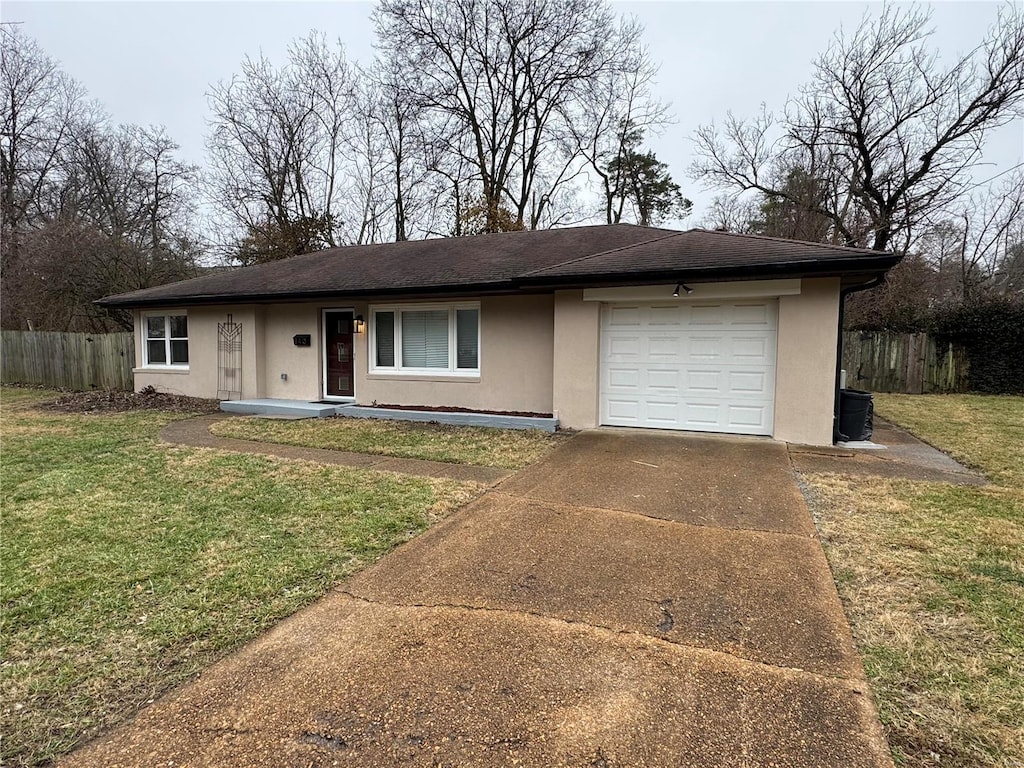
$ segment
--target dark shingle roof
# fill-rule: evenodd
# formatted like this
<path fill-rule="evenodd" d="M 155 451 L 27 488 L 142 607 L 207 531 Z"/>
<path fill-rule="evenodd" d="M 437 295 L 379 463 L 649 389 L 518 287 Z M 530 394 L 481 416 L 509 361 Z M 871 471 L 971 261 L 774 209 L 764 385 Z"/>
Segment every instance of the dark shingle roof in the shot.
<path fill-rule="evenodd" d="M 101 305 L 126 307 L 292 299 L 350 295 L 423 295 L 477 291 L 514 291 L 542 285 L 580 285 L 602 281 L 682 278 L 693 279 L 706 272 L 709 279 L 765 273 L 841 274 L 852 271 L 884 271 L 899 259 L 889 254 L 817 244 L 700 230 L 680 231 L 619 224 L 342 247 L 101 299 Z"/>

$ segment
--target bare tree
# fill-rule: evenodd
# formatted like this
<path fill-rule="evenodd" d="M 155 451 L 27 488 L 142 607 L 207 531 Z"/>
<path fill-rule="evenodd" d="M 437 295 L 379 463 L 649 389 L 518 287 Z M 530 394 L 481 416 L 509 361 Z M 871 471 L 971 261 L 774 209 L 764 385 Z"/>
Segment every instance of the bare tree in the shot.
<path fill-rule="evenodd" d="M 752 190 L 806 209 L 830 221 L 830 239 L 880 250 L 907 249 L 923 222 L 958 198 L 969 183 L 969 172 L 978 164 L 986 134 L 1021 115 L 1024 98 L 1024 16 L 1018 8 L 1004 5 L 983 44 L 944 69 L 928 45 L 930 13 L 917 7 L 885 6 L 877 19 L 866 16 L 852 36 L 839 32 L 831 46 L 815 63 L 815 77 L 789 105 L 778 122 L 768 111 L 749 122 L 728 115 L 723 127 L 703 126 L 696 132 L 697 158 L 691 173 L 712 187 L 737 191 Z M 816 200 L 808 201 L 785 187 L 785 182 L 797 168 L 820 190 Z"/>
<path fill-rule="evenodd" d="M 11 279 L 21 270 L 18 264 L 21 241 L 27 228 L 44 215 L 42 208 L 47 186 L 56 174 L 61 154 L 66 149 L 70 125 L 86 110 L 84 90 L 30 38 L 25 37 L 17 26 L 0 26 L 0 87 L 3 93 L 0 135 L 0 271 L 4 273 L 3 310 L 5 328 L 17 324 L 10 311 L 19 304 L 12 290 L 17 281 Z"/>
<path fill-rule="evenodd" d="M 208 97 L 213 116 L 207 144 L 211 166 L 212 199 L 248 237 L 247 258 L 258 260 L 278 258 L 344 242 L 346 205 L 343 166 L 346 161 L 344 146 L 349 139 L 354 100 L 352 73 L 340 43 L 332 50 L 320 34 L 314 33 L 292 45 L 287 64 L 278 69 L 264 57 L 244 60 L 241 75 L 213 87 Z"/>
<path fill-rule="evenodd" d="M 952 266 L 955 271 L 957 298 L 964 303 L 976 303 L 995 285 L 998 271 L 1011 258 L 1014 247 L 1019 247 L 1024 226 L 1024 171 L 1017 171 L 1002 182 L 981 190 L 968 197 L 954 210 L 949 229 L 958 236 L 952 243 Z"/>
<path fill-rule="evenodd" d="M 633 21 L 619 22 L 603 0 L 466 0 L 436 5 L 423 0 L 384 0 L 375 13 L 379 42 L 389 65 L 402 73 L 410 93 L 424 110 L 447 117 L 466 139 L 449 141 L 472 167 L 482 198 L 488 232 L 498 228 L 501 208 L 513 210 L 517 226 L 538 226 L 556 191 L 578 175 L 577 144 L 566 139 L 572 135 L 566 123 L 577 113 L 594 80 L 616 73 L 621 75 L 636 61 L 641 28 Z"/>

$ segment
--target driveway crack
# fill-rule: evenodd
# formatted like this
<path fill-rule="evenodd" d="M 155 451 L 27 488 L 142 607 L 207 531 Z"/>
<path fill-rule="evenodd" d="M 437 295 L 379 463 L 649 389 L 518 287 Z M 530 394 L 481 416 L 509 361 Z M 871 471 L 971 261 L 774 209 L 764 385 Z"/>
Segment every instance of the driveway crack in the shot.
<path fill-rule="evenodd" d="M 518 609 L 497 608 L 459 603 L 403 603 L 378 600 L 353 593 L 343 588 L 337 588 L 337 593 L 364 604 L 397 608 L 418 608 L 475 612 L 490 614 L 520 616 L 563 624 L 569 626 L 585 627 L 600 633 L 640 638 L 653 643 L 678 650 L 684 649 L 744 663 L 772 672 L 780 672 L 827 683 L 842 683 L 859 690 L 864 681 L 859 678 L 816 672 L 801 668 L 775 664 L 748 658 L 726 651 L 659 637 L 635 630 L 619 628 L 585 621 L 552 616 L 534 611 Z"/>

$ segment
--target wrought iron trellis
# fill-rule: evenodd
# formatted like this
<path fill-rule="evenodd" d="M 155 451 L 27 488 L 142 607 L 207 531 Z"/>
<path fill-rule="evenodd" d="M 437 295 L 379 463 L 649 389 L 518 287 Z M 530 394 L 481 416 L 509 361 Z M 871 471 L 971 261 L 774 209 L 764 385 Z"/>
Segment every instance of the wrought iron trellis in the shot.
<path fill-rule="evenodd" d="M 218 323 L 218 399 L 224 400 L 241 399 L 242 336 L 242 324 L 233 322 L 233 316 L 228 314 L 226 323 Z"/>

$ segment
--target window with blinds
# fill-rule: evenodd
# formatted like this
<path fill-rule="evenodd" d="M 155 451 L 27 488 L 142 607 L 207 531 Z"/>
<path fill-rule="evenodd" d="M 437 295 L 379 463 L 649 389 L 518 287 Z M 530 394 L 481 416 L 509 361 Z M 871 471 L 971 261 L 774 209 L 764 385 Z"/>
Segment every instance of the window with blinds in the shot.
<path fill-rule="evenodd" d="M 376 344 L 376 350 L 375 355 L 376 367 L 395 367 L 395 340 L 394 336 L 395 326 L 394 320 L 395 312 L 377 312 L 374 316 L 375 325 L 374 329 Z"/>
<path fill-rule="evenodd" d="M 427 311 L 401 311 L 401 330 L 402 368 L 437 368 L 446 369 L 450 368 L 449 353 L 449 312 L 445 310 L 431 310 Z"/>
<path fill-rule="evenodd" d="M 373 370 L 393 372 L 446 372 L 454 374 L 477 374 L 479 370 L 479 304 L 416 305 L 408 307 L 371 307 L 372 352 Z"/>

